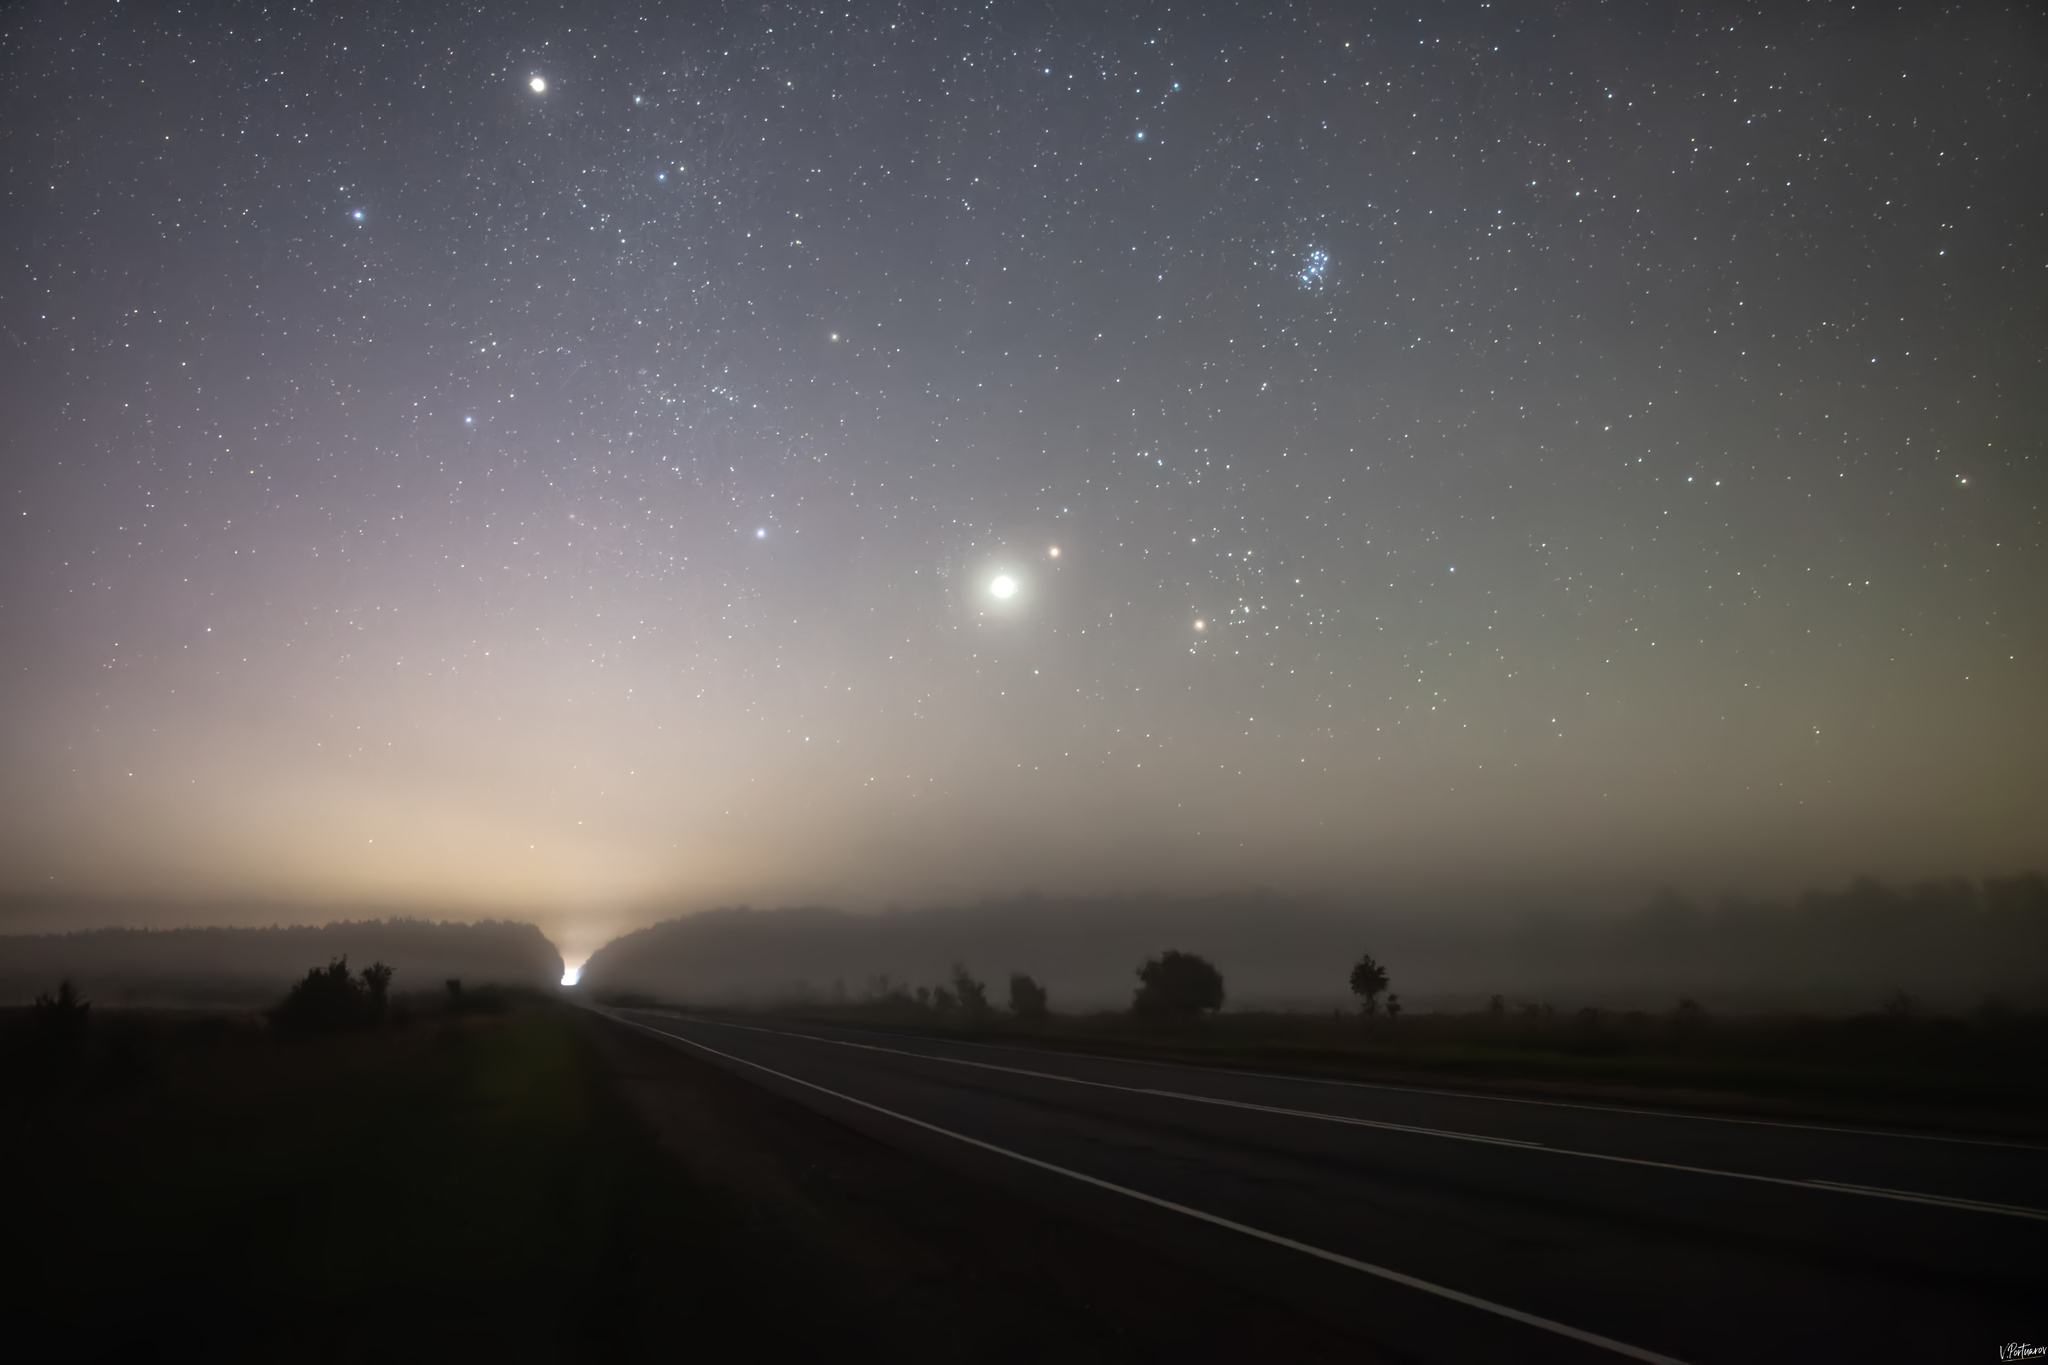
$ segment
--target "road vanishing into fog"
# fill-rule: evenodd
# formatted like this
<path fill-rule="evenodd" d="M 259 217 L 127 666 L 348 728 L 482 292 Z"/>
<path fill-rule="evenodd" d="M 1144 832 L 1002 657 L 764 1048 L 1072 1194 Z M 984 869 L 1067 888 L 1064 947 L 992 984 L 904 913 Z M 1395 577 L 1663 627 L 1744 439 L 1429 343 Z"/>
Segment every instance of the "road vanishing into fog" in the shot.
<path fill-rule="evenodd" d="M 606 1013 L 886 1143 L 1160 1251 L 1404 1356 L 1427 1360 L 1860 1361 L 1997 1360 L 1999 1344 L 2048 1336 L 2048 1149 L 2039 1145 L 1697 1115 L 1275 1075 L 847 1029 L 745 1022 L 643 1010 Z"/>

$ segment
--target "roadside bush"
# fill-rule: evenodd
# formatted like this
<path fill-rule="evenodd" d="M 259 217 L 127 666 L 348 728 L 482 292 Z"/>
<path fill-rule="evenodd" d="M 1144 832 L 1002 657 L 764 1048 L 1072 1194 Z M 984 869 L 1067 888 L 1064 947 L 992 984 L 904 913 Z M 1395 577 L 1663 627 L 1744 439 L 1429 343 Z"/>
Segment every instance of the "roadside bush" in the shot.
<path fill-rule="evenodd" d="M 1141 984 L 1134 996 L 1133 1011 L 1142 1017 L 1166 1019 L 1194 1018 L 1204 1012 L 1220 1009 L 1225 997 L 1222 975 L 1210 962 L 1196 954 L 1170 950 L 1145 963 L 1137 972 Z"/>
<path fill-rule="evenodd" d="M 373 1029 L 385 1020 L 389 983 L 396 970 L 380 962 L 352 976 L 345 956 L 333 960 L 326 968 L 312 968 L 304 979 L 294 985 L 284 1001 L 270 1012 L 271 1024 L 284 1034 L 301 1035 Z"/>

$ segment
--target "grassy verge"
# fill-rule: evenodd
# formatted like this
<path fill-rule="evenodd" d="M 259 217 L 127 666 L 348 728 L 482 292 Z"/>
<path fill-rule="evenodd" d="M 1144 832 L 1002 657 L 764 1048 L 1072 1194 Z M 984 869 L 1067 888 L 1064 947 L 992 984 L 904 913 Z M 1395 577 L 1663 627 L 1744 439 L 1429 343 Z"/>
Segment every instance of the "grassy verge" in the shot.
<path fill-rule="evenodd" d="M 1308 1014 L 1229 1013 L 1178 1023 L 1141 1020 L 1128 1013 L 1060 1016 L 1033 1022 L 992 1012 L 978 1019 L 939 1011 L 855 1006 L 782 1011 L 787 1018 L 954 1036 L 1039 1043 L 1078 1050 L 1338 1076 L 1523 1084 L 1591 1093 L 1621 1089 L 1686 1092 L 1704 1101 L 1750 1099 L 1792 1107 L 1906 1107 L 1967 1123 L 2003 1118 L 2008 1126 L 2048 1130 L 2048 1017 L 2015 1015 L 1968 1019 L 1874 1015 L 1843 1019 L 1780 1017 L 1715 1019 L 1692 1013 L 1655 1017 L 1588 1011 L 1570 1016 L 1425 1015 L 1392 1020 Z"/>
<path fill-rule="evenodd" d="M 758 1292 L 731 1259 L 732 1219 L 658 1151 L 606 1088 L 581 1021 L 560 1007 L 532 1007 L 495 1018 L 429 1021 L 352 1036 L 283 1043 L 235 1021 L 95 1020 L 94 1035 L 62 1067 L 37 1066 L 21 1036 L 7 1058 L 5 1158 L 14 1177 L 7 1286 L 16 1333 L 36 1326 L 87 1359 L 197 1354 L 212 1358 L 616 1358 L 746 1337 L 760 1350 Z"/>

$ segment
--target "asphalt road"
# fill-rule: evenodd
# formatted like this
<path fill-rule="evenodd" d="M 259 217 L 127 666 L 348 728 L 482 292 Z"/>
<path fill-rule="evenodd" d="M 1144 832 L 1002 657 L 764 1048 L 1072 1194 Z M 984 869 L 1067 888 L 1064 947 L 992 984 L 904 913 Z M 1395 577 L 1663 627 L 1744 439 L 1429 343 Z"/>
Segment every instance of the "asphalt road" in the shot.
<path fill-rule="evenodd" d="M 842 1029 L 755 1025 L 634 1009 L 614 1016 L 870 1135 L 1288 1303 L 1394 1357 L 1442 1360 L 1997 1360 L 2001 1344 L 2048 1338 L 2048 1150 L 2036 1145 L 1680 1114 L 1289 1077 Z"/>

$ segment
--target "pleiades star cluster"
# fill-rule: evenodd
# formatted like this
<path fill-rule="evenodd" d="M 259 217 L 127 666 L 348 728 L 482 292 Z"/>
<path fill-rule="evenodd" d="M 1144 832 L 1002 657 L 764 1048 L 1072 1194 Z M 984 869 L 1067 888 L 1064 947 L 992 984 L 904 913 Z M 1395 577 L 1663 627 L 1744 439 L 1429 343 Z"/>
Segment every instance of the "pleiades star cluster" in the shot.
<path fill-rule="evenodd" d="M 650 905 L 813 897 L 847 905 L 1010 890 L 1759 878 L 2001 870 L 2039 860 L 2044 822 L 2043 340 L 2048 314 L 2048 21 L 2026 4 L 757 5 L 149 4 L 19 4 L 0 19 L 0 394 L 6 410 L 0 544 L 0 874 L 17 891 L 151 889 L 515 907 L 582 924 Z"/>

